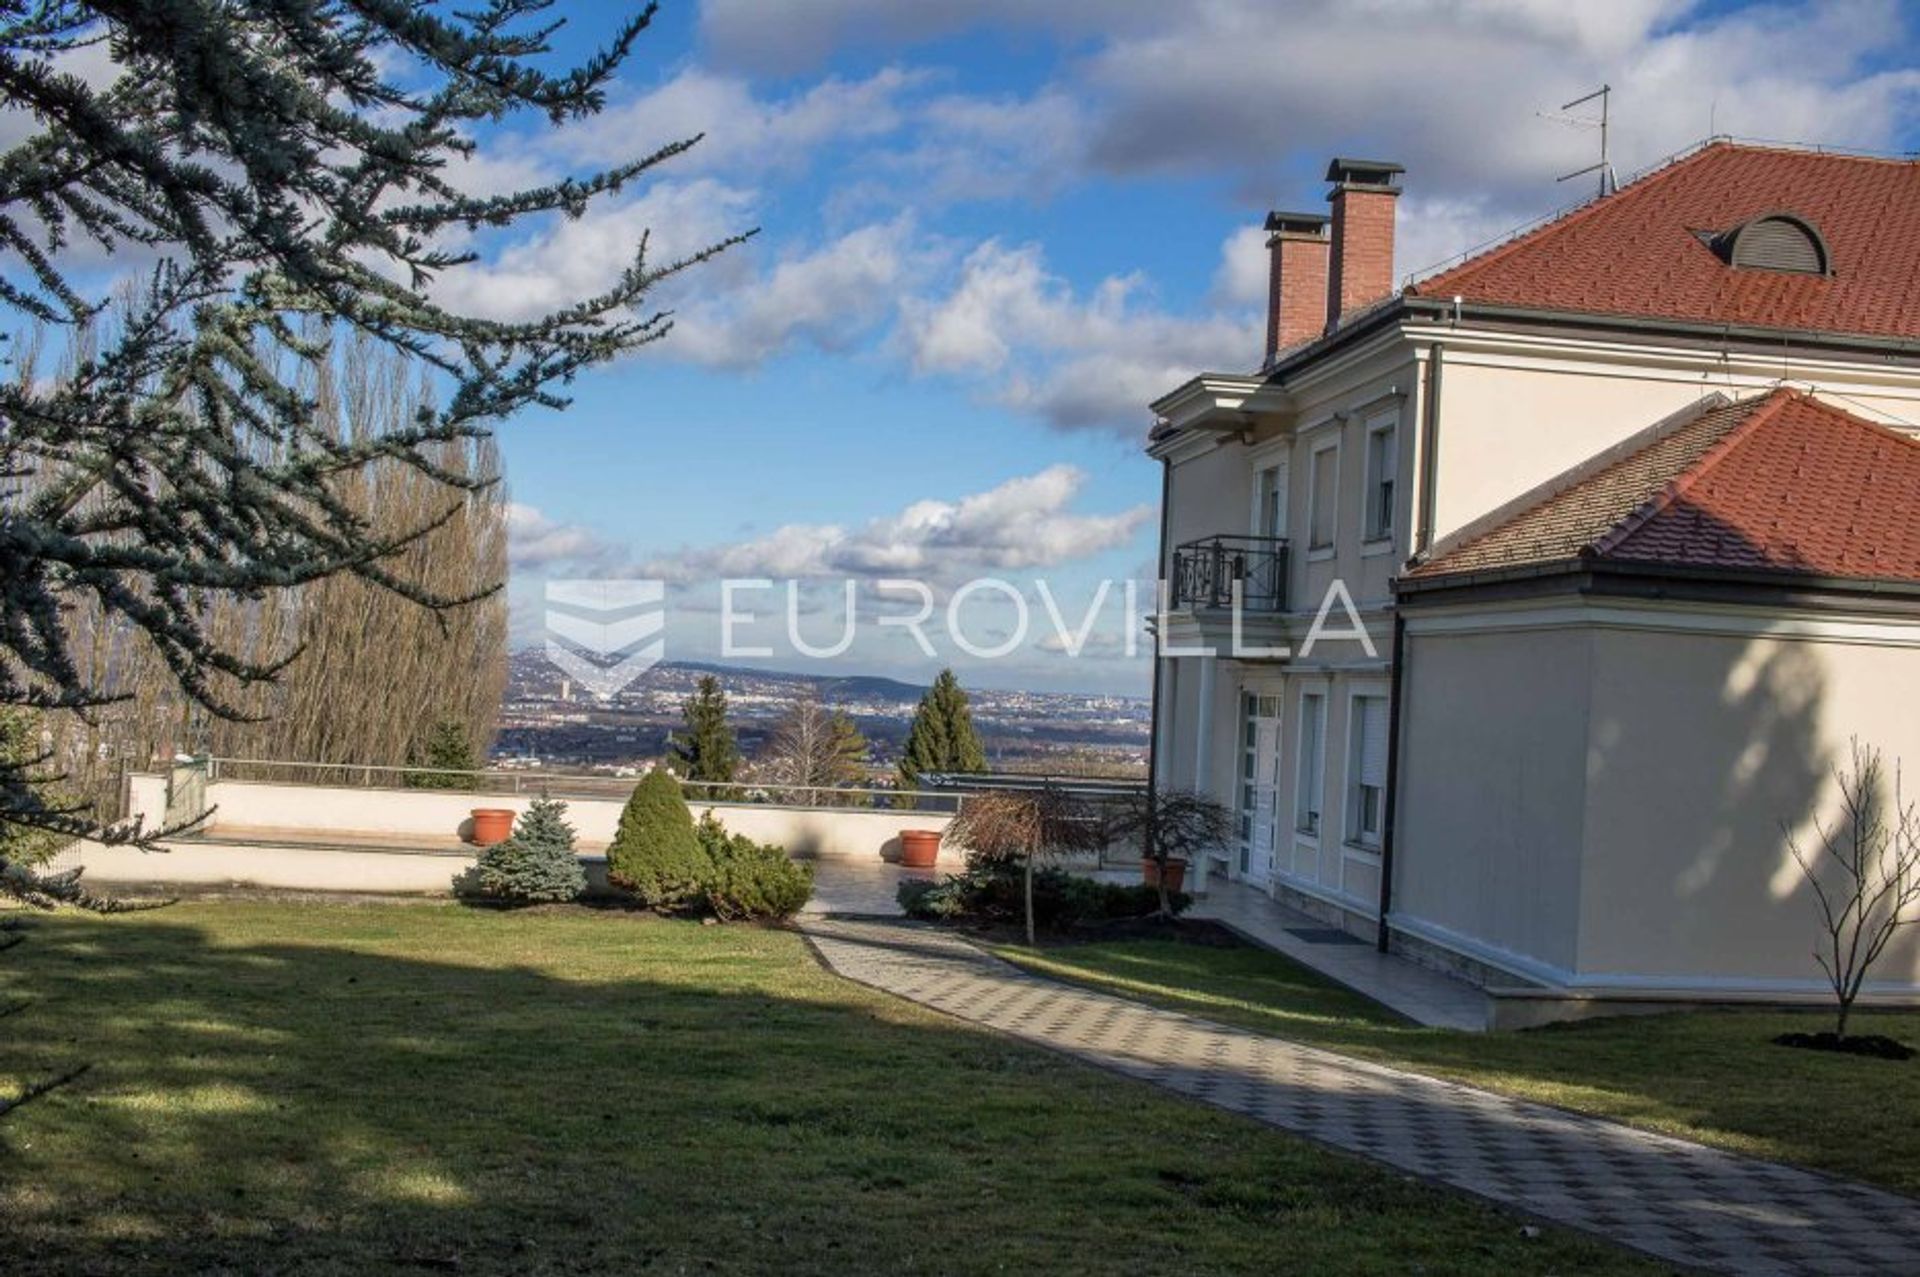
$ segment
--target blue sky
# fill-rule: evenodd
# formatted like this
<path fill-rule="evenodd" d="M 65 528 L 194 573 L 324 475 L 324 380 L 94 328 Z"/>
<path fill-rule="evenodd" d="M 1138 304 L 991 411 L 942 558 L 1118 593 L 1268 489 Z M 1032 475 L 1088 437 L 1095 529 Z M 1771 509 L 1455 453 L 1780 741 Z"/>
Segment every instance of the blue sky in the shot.
<path fill-rule="evenodd" d="M 1553 117 L 1560 103 L 1604 82 L 1614 84 L 1615 161 L 1623 176 L 1716 130 L 1743 136 L 1905 150 L 1920 86 L 1908 14 L 1885 0 L 1779 5 L 1375 0 L 1339 5 L 1218 0 L 1176 7 L 1103 0 L 669 2 L 598 119 L 554 134 L 509 129 L 486 138 L 466 182 L 496 189 L 621 160 L 666 140 L 704 130 L 702 145 L 580 221 L 528 224 L 481 243 L 483 261 L 440 282 L 462 304 L 509 313 L 558 304 L 621 266 L 643 228 L 670 254 L 755 226 L 756 239 L 666 288 L 679 325 L 666 342 L 580 380 L 571 410 L 516 419 L 501 431 L 518 522 L 511 593 L 521 640 L 538 638 L 545 579 L 597 575 L 664 576 L 669 582 L 669 656 L 717 657 L 716 576 L 798 577 L 814 635 L 838 629 L 840 578 L 857 579 L 864 621 L 837 667 L 921 680 L 949 661 L 978 685 L 1145 692 L 1148 670 L 1115 586 L 1080 657 L 1065 656 L 1032 581 L 1044 577 L 1074 624 L 1101 582 L 1146 573 L 1157 529 L 1158 468 L 1141 453 L 1147 400 L 1202 368 L 1249 369 L 1259 362 L 1265 258 L 1257 225 L 1268 207 L 1321 208 L 1325 159 L 1354 153 L 1406 163 L 1397 270 L 1418 270 L 1584 194 L 1553 179 L 1592 160 L 1593 133 Z M 1030 640 L 1004 659 L 972 660 L 929 625 L 939 652 L 930 660 L 899 630 L 875 625 L 878 576 L 924 576 L 939 597 L 983 573 L 1018 583 L 1033 614 Z M 575 3 L 561 52 L 578 51 L 606 32 L 607 9 Z M 1005 603 L 968 611 L 976 648 L 1013 627 Z M 765 625 L 776 667 L 808 664 Z"/>

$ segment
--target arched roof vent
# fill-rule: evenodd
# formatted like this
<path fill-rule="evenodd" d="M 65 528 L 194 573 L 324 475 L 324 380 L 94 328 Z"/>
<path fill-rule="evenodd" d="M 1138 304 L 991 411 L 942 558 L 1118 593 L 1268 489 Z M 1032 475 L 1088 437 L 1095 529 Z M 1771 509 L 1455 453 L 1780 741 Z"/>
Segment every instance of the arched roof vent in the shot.
<path fill-rule="evenodd" d="M 1734 267 L 1820 275 L 1830 272 L 1828 248 L 1816 227 L 1804 217 L 1788 212 L 1774 212 L 1757 217 L 1713 238 L 1713 246 L 1722 258 Z"/>

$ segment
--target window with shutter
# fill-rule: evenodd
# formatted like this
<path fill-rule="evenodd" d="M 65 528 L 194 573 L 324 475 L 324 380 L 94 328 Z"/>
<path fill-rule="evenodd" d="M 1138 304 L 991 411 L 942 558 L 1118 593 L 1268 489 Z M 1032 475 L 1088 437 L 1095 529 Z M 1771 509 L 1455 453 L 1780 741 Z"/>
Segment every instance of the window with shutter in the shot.
<path fill-rule="evenodd" d="M 1368 437 L 1366 539 L 1371 542 L 1391 538 L 1393 528 L 1398 456 L 1397 433 L 1392 424 L 1372 430 Z"/>
<path fill-rule="evenodd" d="M 1298 768 L 1296 780 L 1296 829 L 1303 834 L 1316 837 L 1320 831 L 1321 811 L 1321 793 L 1324 778 L 1322 744 L 1324 735 L 1325 697 L 1317 692 L 1302 695 L 1299 730 Z"/>
<path fill-rule="evenodd" d="M 1384 821 L 1384 802 L 1388 763 L 1388 718 L 1386 698 L 1377 696 L 1354 697 L 1352 709 L 1347 842 L 1374 849 L 1380 847 Z"/>
<path fill-rule="evenodd" d="M 1313 453 L 1311 471 L 1312 485 L 1309 516 L 1310 525 L 1309 550 L 1332 548 L 1336 533 L 1338 466 L 1338 447 L 1325 447 Z"/>

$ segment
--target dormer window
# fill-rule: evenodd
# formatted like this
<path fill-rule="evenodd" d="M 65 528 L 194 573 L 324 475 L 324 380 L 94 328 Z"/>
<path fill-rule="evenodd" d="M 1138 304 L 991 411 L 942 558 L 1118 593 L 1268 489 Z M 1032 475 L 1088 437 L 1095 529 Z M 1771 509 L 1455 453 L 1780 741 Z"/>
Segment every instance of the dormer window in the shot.
<path fill-rule="evenodd" d="M 1812 223 L 1795 214 L 1782 212 L 1762 215 L 1713 238 L 1712 247 L 1731 267 L 1819 275 L 1829 274 L 1829 256 L 1824 240 Z"/>

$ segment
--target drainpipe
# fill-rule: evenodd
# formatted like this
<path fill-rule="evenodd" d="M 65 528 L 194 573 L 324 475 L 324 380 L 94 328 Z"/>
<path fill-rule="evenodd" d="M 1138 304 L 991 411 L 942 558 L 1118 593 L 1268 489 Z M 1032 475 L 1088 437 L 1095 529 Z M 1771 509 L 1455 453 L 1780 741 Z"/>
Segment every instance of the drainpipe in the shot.
<path fill-rule="evenodd" d="M 1390 676 L 1387 773 L 1384 806 L 1377 948 L 1383 954 L 1390 951 L 1390 933 L 1388 914 L 1391 907 L 1400 763 L 1400 743 L 1406 664 L 1405 622 L 1396 601 L 1392 648 L 1392 667 Z"/>
<path fill-rule="evenodd" d="M 1420 474 L 1420 510 L 1413 556 L 1416 560 L 1425 556 L 1431 548 L 1434 537 L 1434 502 L 1437 479 L 1437 451 L 1439 439 L 1439 403 L 1442 385 L 1443 343 L 1434 343 L 1430 348 L 1426 371 L 1426 383 L 1422 407 Z"/>
<path fill-rule="evenodd" d="M 1162 709 L 1162 668 L 1164 660 L 1160 653 L 1165 638 L 1160 631 L 1164 616 L 1161 612 L 1162 584 L 1167 567 L 1166 556 L 1170 524 L 1171 460 L 1163 457 L 1160 525 L 1155 587 L 1155 623 L 1153 629 L 1153 664 L 1151 688 L 1148 781 L 1150 805 L 1157 799 Z"/>

